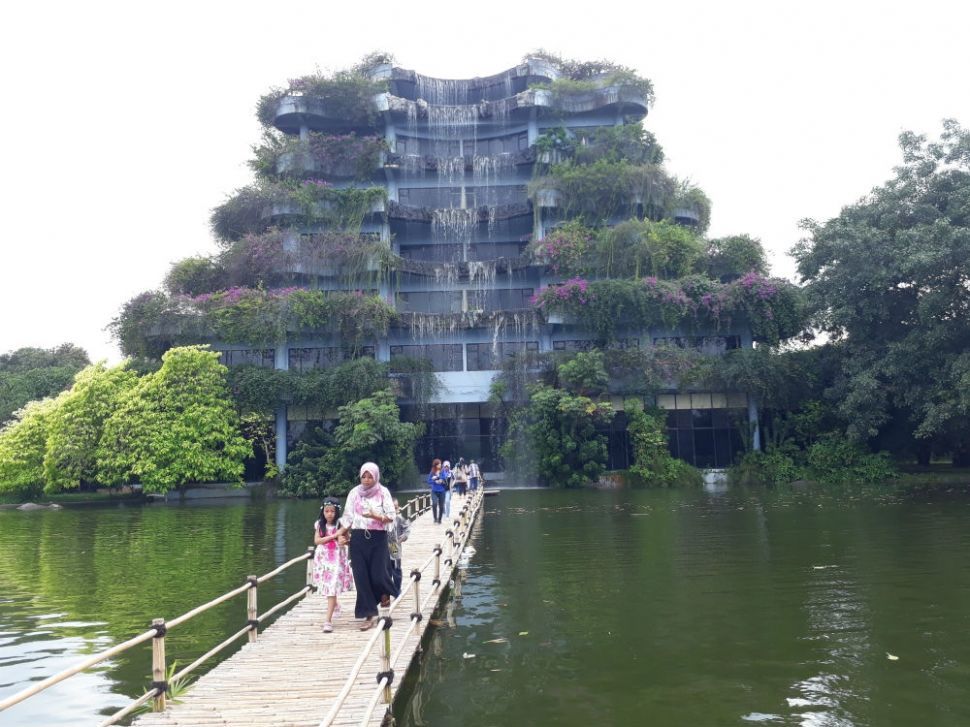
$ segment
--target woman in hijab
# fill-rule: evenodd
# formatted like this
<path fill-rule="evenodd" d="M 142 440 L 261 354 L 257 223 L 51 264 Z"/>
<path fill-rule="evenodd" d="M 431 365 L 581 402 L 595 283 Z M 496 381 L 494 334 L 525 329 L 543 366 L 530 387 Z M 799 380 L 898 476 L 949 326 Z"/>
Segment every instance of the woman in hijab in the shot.
<path fill-rule="evenodd" d="M 394 521 L 395 511 L 390 493 L 380 482 L 380 472 L 376 463 L 368 462 L 362 465 L 360 471 L 360 484 L 351 490 L 348 495 L 341 523 L 351 531 L 350 555 L 357 595 L 355 610 L 355 617 L 366 620 L 360 630 L 367 630 L 377 622 L 373 619 L 378 615 L 377 605 L 388 606 L 394 589 L 388 564 L 390 559 L 385 525 Z"/>

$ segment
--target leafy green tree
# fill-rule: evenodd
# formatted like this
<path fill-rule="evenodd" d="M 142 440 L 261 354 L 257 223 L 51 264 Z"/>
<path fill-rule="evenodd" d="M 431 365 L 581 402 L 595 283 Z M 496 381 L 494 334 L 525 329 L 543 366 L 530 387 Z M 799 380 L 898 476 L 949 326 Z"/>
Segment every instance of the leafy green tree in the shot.
<path fill-rule="evenodd" d="M 279 473 L 275 460 L 276 445 L 275 422 L 273 418 L 262 415 L 256 412 L 249 412 L 241 417 L 240 424 L 242 433 L 245 439 L 251 443 L 254 450 L 261 451 L 266 462 L 263 476 L 267 479 L 275 479 Z"/>
<path fill-rule="evenodd" d="M 134 481 L 141 482 L 145 491 L 164 493 L 170 489 L 191 482 L 240 481 L 243 471 L 243 460 L 252 454 L 252 447 L 240 434 L 238 416 L 231 404 L 224 366 L 219 363 L 217 354 L 198 345 L 171 349 L 162 356 L 162 366 L 157 372 L 146 375 L 132 388 L 124 392 L 118 406 L 105 423 L 102 439 L 97 451 L 97 466 L 101 483 L 113 485 Z"/>
<path fill-rule="evenodd" d="M 381 467 L 382 483 L 393 486 L 399 484 L 413 468 L 412 457 L 414 443 L 423 430 L 422 424 L 400 422 L 400 411 L 391 392 L 385 388 L 357 401 L 338 408 L 339 421 L 329 437 L 321 430 L 316 431 L 308 442 L 297 446 L 291 454 L 284 475 L 284 491 L 300 495 L 344 494 L 357 483 L 360 464 L 366 461 L 374 461 Z"/>
<path fill-rule="evenodd" d="M 682 277 L 690 273 L 704 255 L 704 245 L 698 236 L 689 229 L 671 222 L 631 219 L 604 230 L 599 234 L 597 247 L 598 267 L 604 271 L 608 277 L 629 277 L 638 278 L 648 275 L 669 279 Z"/>
<path fill-rule="evenodd" d="M 970 132 L 948 119 L 937 142 L 907 131 L 899 137 L 904 159 L 892 179 L 826 223 L 804 222 L 808 235 L 793 251 L 813 306 L 816 325 L 846 348 L 833 390 L 850 438 L 861 442 L 878 436 L 900 421 L 910 422 L 910 435 L 951 451 L 955 463 L 970 464 L 970 257 Z"/>
<path fill-rule="evenodd" d="M 768 264 L 766 254 L 760 240 L 745 234 L 707 240 L 706 272 L 709 276 L 723 282 L 729 282 L 740 277 L 744 274 L 753 271 L 764 275 L 768 274 Z"/>
<path fill-rule="evenodd" d="M 227 272 L 213 257 L 201 256 L 194 256 L 180 260 L 173 264 L 164 281 L 164 285 L 167 291 L 173 295 L 182 294 L 194 296 L 224 289 L 228 286 Z"/>
<path fill-rule="evenodd" d="M 510 436 L 501 449 L 502 455 L 513 471 L 522 472 L 525 468 L 520 460 L 524 452 L 534 453 L 536 473 L 541 482 L 556 487 L 579 487 L 597 479 L 605 471 L 607 458 L 606 436 L 597 431 L 597 426 L 607 424 L 612 416 L 612 407 L 607 403 L 598 403 L 585 396 L 571 394 L 565 390 L 542 385 L 536 385 L 532 387 L 529 405 L 514 413 Z M 519 441 L 526 439 L 526 447 L 519 447 Z"/>
<path fill-rule="evenodd" d="M 69 387 L 76 373 L 90 363 L 87 353 L 81 348 L 69 343 L 50 349 L 27 347 L 0 355 L 0 423 L 10 419 L 14 412 L 25 406 L 28 402 L 52 396 Z"/>
<path fill-rule="evenodd" d="M 45 491 L 50 492 L 66 489 L 76 489 L 83 483 L 97 482 L 96 452 L 100 442 L 106 420 L 117 407 L 124 393 L 132 388 L 137 380 L 137 375 L 128 369 L 126 364 L 108 368 L 103 361 L 78 372 L 72 388 L 60 397 L 59 404 L 49 417 L 43 463 Z"/>
<path fill-rule="evenodd" d="M 8 423 L 0 432 L 0 492 L 17 492 L 24 495 L 33 495 L 41 492 L 44 482 L 44 473 L 43 464 L 47 437 L 51 418 L 61 403 L 61 397 L 54 399 L 49 398 L 28 403 L 24 408 L 15 413 L 14 420 Z"/>
<path fill-rule="evenodd" d="M 666 431 L 666 413 L 658 409 L 646 410 L 638 400 L 628 399 L 624 406 L 628 421 L 628 430 L 632 446 L 634 463 L 629 468 L 631 473 L 648 485 L 671 486 L 697 476 L 697 471 L 682 460 L 676 459 L 670 454 Z"/>
<path fill-rule="evenodd" d="M 562 363 L 557 368 L 559 380 L 564 388 L 572 393 L 589 397 L 596 396 L 606 391 L 608 376 L 604 366 L 604 355 L 602 351 L 593 350 L 588 352 L 579 352 L 569 360 Z"/>

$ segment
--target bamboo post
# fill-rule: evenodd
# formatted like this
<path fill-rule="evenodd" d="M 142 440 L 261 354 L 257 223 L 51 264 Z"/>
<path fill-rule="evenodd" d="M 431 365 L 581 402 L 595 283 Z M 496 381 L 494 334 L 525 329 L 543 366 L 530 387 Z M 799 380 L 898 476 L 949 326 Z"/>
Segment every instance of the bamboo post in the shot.
<path fill-rule="evenodd" d="M 307 550 L 310 556 L 307 561 L 306 572 L 306 586 L 313 587 L 313 558 L 315 547 L 310 545 Z"/>
<path fill-rule="evenodd" d="M 440 544 L 436 545 L 434 550 L 435 558 L 434 578 L 431 586 L 440 588 L 441 580 L 440 581 L 441 567 L 441 560 L 442 548 Z"/>
<path fill-rule="evenodd" d="M 411 619 L 417 619 L 416 633 L 417 635 L 418 648 L 420 651 L 420 644 L 422 636 L 422 623 L 423 618 L 420 594 L 420 589 L 421 571 L 415 568 L 411 572 L 411 577 L 414 582 L 413 587 L 415 609 Z"/>
<path fill-rule="evenodd" d="M 390 631 L 391 621 L 389 616 L 384 623 L 384 627 L 381 651 L 381 657 L 382 671 L 388 677 L 383 689 L 383 695 L 384 703 L 390 705 L 392 701 L 392 687 L 393 673 L 390 660 L 391 654 L 391 633 Z"/>
<path fill-rule="evenodd" d="M 448 555 L 445 560 L 444 564 L 450 576 L 450 568 L 454 561 L 454 531 L 450 529 L 446 531 L 446 536 L 448 544 Z"/>
<path fill-rule="evenodd" d="M 250 629 L 248 633 L 248 642 L 252 643 L 256 641 L 258 637 L 258 603 L 257 599 L 258 577 L 251 574 L 248 578 L 250 588 L 247 594 L 247 618 Z"/>
<path fill-rule="evenodd" d="M 152 627 L 156 630 L 156 634 L 152 639 L 152 687 L 158 690 L 158 694 L 153 698 L 153 711 L 158 712 L 163 711 L 166 706 L 166 696 L 168 688 L 165 648 L 165 636 L 167 631 L 164 618 L 159 618 L 152 621 Z"/>

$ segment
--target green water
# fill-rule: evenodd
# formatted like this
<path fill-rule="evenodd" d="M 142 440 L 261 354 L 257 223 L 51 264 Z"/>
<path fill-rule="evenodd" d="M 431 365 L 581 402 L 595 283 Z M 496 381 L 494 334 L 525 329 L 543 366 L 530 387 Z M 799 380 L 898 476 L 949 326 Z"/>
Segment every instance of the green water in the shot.
<path fill-rule="evenodd" d="M 970 712 L 970 494 L 831 497 L 812 493 L 663 491 L 616 493 L 508 491 L 488 500 L 485 519 L 473 542 L 477 550 L 463 574 L 462 598 L 451 602 L 434 630 L 408 703 L 398 707 L 400 723 L 408 725 L 627 725 L 968 725 Z M 0 699 L 88 655 L 145 629 L 152 617 L 172 617 L 303 551 L 316 513 L 311 501 L 197 506 L 97 507 L 23 513 L 0 510 Z M 2 725 L 89 724 L 144 690 L 150 663 L 147 645 L 0 714 Z M 184 664 L 244 624 L 244 596 L 169 633 L 167 654 Z M 298 567 L 273 587 L 260 587 L 261 604 L 274 603 L 300 586 L 304 575 Z"/>

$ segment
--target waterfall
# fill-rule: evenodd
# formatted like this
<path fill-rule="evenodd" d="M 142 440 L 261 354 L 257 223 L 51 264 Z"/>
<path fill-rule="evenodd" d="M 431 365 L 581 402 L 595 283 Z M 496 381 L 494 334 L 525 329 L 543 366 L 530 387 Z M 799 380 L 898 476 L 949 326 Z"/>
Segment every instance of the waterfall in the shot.
<path fill-rule="evenodd" d="M 444 105 L 464 105 L 469 103 L 469 94 L 472 87 L 472 81 L 465 79 L 440 79 L 416 74 L 416 96 L 424 99 L 431 104 Z"/>
<path fill-rule="evenodd" d="M 470 242 L 473 229 L 477 221 L 477 209 L 447 208 L 441 208 L 432 210 L 431 232 L 433 240 L 452 241 L 457 242 L 465 246 Z"/>

